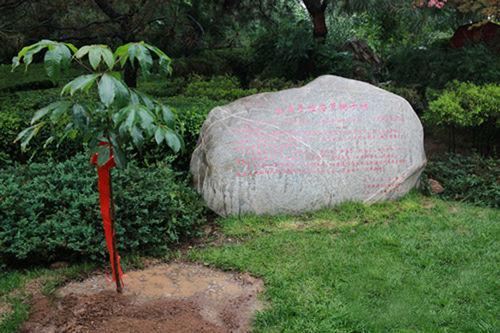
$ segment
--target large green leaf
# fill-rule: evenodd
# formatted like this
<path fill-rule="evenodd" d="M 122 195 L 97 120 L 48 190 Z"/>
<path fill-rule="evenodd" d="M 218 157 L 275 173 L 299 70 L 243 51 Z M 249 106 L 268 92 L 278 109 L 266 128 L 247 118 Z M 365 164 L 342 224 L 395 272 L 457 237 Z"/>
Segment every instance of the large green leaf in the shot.
<path fill-rule="evenodd" d="M 117 136 L 113 133 L 110 135 L 113 149 L 113 154 L 117 167 L 122 169 L 126 167 L 127 160 L 124 152 L 118 140 Z"/>
<path fill-rule="evenodd" d="M 161 105 L 162 117 L 168 127 L 173 128 L 174 126 L 174 116 L 170 109 L 166 106 L 165 105 Z"/>
<path fill-rule="evenodd" d="M 100 63 L 102 56 L 102 52 L 100 47 L 95 45 L 93 45 L 89 50 L 88 56 L 89 58 L 89 62 L 93 69 L 96 71 Z"/>
<path fill-rule="evenodd" d="M 114 80 L 115 80 L 112 76 L 106 73 L 101 77 L 101 78 L 98 84 L 98 90 L 101 102 L 107 107 L 109 107 L 113 102 L 115 98 L 116 94 L 116 88 Z"/>
<path fill-rule="evenodd" d="M 141 121 L 141 127 L 146 130 L 148 131 L 152 130 L 152 128 L 154 120 L 154 115 L 147 108 L 142 106 L 138 108 L 138 114 Z"/>
<path fill-rule="evenodd" d="M 144 140 L 144 136 L 143 136 L 142 132 L 139 127 L 135 126 L 133 126 L 129 131 L 133 141 L 136 146 L 137 146 L 141 145 Z"/>
<path fill-rule="evenodd" d="M 52 121 L 55 122 L 59 119 L 60 115 L 67 111 L 70 105 L 71 104 L 67 101 L 58 101 L 52 103 L 41 109 L 35 112 L 35 113 L 31 120 L 31 125 L 35 124 L 38 121 L 42 118 L 46 116 L 47 114 L 52 113 L 51 118 Z"/>
<path fill-rule="evenodd" d="M 84 46 L 79 49 L 78 50 L 75 54 L 75 57 L 79 59 L 83 58 L 86 54 L 88 54 L 92 46 L 88 45 L 86 46 Z"/>
<path fill-rule="evenodd" d="M 36 111 L 33 116 L 31 120 L 31 125 L 32 125 L 52 111 L 53 109 L 52 105 L 57 103 L 59 102 L 56 102 Z"/>
<path fill-rule="evenodd" d="M 117 108 L 121 108 L 128 104 L 129 100 L 129 96 L 130 94 L 129 89 L 125 83 L 121 80 L 121 77 L 119 72 L 110 72 L 109 74 L 111 79 L 113 82 L 115 89 L 115 105 Z"/>
<path fill-rule="evenodd" d="M 31 140 L 40 130 L 44 124 L 43 122 L 42 122 L 29 127 L 20 132 L 14 141 L 15 142 L 21 141 L 21 147 L 24 151 Z"/>
<path fill-rule="evenodd" d="M 159 58 L 159 66 L 162 72 L 171 72 L 171 59 L 162 51 L 158 48 L 141 41 L 142 42 L 130 43 L 121 46 L 117 48 L 114 54 L 119 61 L 122 68 L 129 61 L 132 66 L 135 66 L 136 59 L 141 68 L 143 74 L 148 74 L 153 64 L 153 60 L 151 52 Z"/>
<path fill-rule="evenodd" d="M 45 68 L 48 75 L 52 80 L 57 80 L 60 76 L 61 70 L 68 68 L 71 61 L 71 50 L 64 44 L 60 43 L 55 45 L 49 45 L 48 50 L 45 55 L 44 60 Z"/>
<path fill-rule="evenodd" d="M 102 57 L 107 66 L 108 66 L 109 70 L 112 70 L 114 66 L 115 62 L 115 58 L 111 50 L 106 46 L 102 48 Z"/>
<path fill-rule="evenodd" d="M 171 131 L 167 131 L 165 135 L 165 138 L 168 145 L 173 151 L 177 153 L 178 152 L 180 151 L 183 145 L 179 137 L 176 132 Z"/>
<path fill-rule="evenodd" d="M 165 138 L 165 134 L 164 130 L 161 127 L 157 127 L 157 128 L 154 135 L 155 140 L 158 145 L 162 144 L 161 143 Z"/>
<path fill-rule="evenodd" d="M 61 101 L 56 104 L 53 109 L 50 116 L 50 121 L 51 119 L 52 123 L 57 124 L 63 115 L 65 115 L 71 105 L 71 103 L 67 101 Z"/>
<path fill-rule="evenodd" d="M 98 166 L 102 166 L 103 165 L 109 160 L 110 156 L 110 148 L 107 144 L 105 145 L 101 145 L 97 147 L 96 152 L 98 154 L 97 156 L 97 160 Z"/>
<path fill-rule="evenodd" d="M 12 65 L 13 70 L 23 62 L 27 67 L 32 61 L 34 55 L 47 48 L 52 48 L 58 45 L 65 45 L 63 44 L 48 40 L 42 40 L 36 43 L 25 47 L 21 49 L 17 56 L 13 58 Z"/>
<path fill-rule="evenodd" d="M 126 108 L 127 112 L 127 117 L 124 124 L 130 130 L 135 123 L 136 123 L 137 117 L 137 109 L 136 105 L 132 105 L 128 108 Z"/>
<path fill-rule="evenodd" d="M 159 66 L 161 71 L 169 73 L 171 72 L 171 65 L 172 61 L 170 57 L 169 57 L 162 51 L 157 47 L 145 43 L 144 46 L 153 52 L 159 59 Z"/>
<path fill-rule="evenodd" d="M 64 86 L 61 92 L 61 95 L 67 94 L 74 95 L 75 92 L 80 90 L 81 91 L 87 92 L 92 86 L 100 75 L 101 74 L 89 74 L 87 75 L 83 75 L 76 78 Z"/>

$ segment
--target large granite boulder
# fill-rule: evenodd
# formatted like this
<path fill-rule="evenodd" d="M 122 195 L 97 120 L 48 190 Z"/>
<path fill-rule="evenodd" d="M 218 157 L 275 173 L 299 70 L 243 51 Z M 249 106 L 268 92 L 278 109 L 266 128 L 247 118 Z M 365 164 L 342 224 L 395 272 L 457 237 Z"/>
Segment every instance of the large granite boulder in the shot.
<path fill-rule="evenodd" d="M 426 162 L 423 144 L 423 131 L 421 123 L 409 103 L 401 97 L 366 83 L 334 76 L 322 76 L 303 87 L 249 96 L 212 110 L 203 125 L 197 146 L 192 156 L 190 169 L 197 189 L 212 210 L 223 216 L 235 214 L 251 213 L 262 214 L 298 213 L 315 210 L 349 200 L 369 203 L 399 198 L 415 186 Z"/>

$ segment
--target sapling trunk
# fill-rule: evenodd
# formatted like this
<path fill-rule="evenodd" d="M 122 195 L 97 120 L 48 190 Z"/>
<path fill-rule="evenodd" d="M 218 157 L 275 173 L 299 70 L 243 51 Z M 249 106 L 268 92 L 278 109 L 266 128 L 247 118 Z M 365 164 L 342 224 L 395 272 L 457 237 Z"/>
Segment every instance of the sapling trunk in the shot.
<path fill-rule="evenodd" d="M 116 251 L 116 242 L 115 227 L 114 223 L 115 219 L 115 213 L 114 200 L 112 186 L 112 172 L 113 171 L 109 170 L 109 178 L 110 200 L 110 211 L 111 221 L 112 243 L 113 263 L 114 277 L 116 281 L 116 289 L 117 293 L 122 293 L 122 286 L 119 272 L 118 261 L 118 255 Z"/>

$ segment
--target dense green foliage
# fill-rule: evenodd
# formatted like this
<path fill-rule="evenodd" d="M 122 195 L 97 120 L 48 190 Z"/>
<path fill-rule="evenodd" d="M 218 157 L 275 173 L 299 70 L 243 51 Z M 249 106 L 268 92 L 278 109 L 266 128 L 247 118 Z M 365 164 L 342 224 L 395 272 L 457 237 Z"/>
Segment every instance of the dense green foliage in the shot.
<path fill-rule="evenodd" d="M 90 164 L 88 156 L 80 155 L 61 163 L 49 162 L 3 168 L 0 173 L 0 222 L 0 262 L 32 262 L 75 259 L 82 260 L 103 260 L 106 255 L 99 209 L 96 174 L 94 169 Z M 202 219 L 201 214 L 203 209 L 196 193 L 167 166 L 143 168 L 130 165 L 126 170 L 113 173 L 113 182 L 117 208 L 117 237 L 121 240 L 118 244 L 119 250 L 124 253 L 161 254 L 171 245 L 184 238 L 196 235 L 197 227 Z"/>
<path fill-rule="evenodd" d="M 434 100 L 430 100 L 428 111 L 423 114 L 423 120 L 433 125 L 445 125 L 459 127 L 477 127 L 489 123 L 490 125 L 500 127 L 500 85 L 496 84 L 491 84 L 482 86 L 478 86 L 472 83 L 463 83 L 456 81 L 447 84 L 446 89 Z"/>
<path fill-rule="evenodd" d="M 444 192 L 439 195 L 447 199 L 470 202 L 479 205 L 500 208 L 500 159 L 491 157 L 487 158 L 476 155 L 466 156 L 454 154 L 450 154 L 440 159 L 431 160 L 428 164 L 426 170 L 427 176 L 440 182 L 444 188 Z"/>
<path fill-rule="evenodd" d="M 469 47 L 461 49 L 451 49 L 447 45 L 443 45 L 443 41 L 439 41 L 429 45 L 415 45 L 404 47 L 397 49 L 388 57 L 386 78 L 392 80 L 401 85 L 415 85 L 423 89 L 430 88 L 443 89 L 447 83 L 455 80 L 472 82 L 477 84 L 496 83 L 500 78 L 500 65 L 499 56 L 492 51 L 482 46 Z"/>
<path fill-rule="evenodd" d="M 367 206 L 359 204 L 345 204 L 334 209 L 293 217 L 286 216 L 229 218 L 218 221 L 226 237 L 235 240 L 231 243 L 194 250 L 192 258 L 228 270 L 246 271 L 265 280 L 266 308 L 256 316 L 254 332 L 495 332 L 500 328 L 497 277 L 500 248 L 497 239 L 500 232 L 500 211 L 480 208 L 463 204 L 451 203 L 409 195 L 401 201 Z"/>
<path fill-rule="evenodd" d="M 446 89 L 440 92 L 429 90 L 427 94 L 429 99 L 428 109 L 424 113 L 422 119 L 426 124 L 435 128 L 448 131 L 450 135 L 449 145 L 452 151 L 456 151 L 458 141 L 461 140 L 461 146 L 466 146 L 468 145 L 486 155 L 493 155 L 498 152 L 499 148 L 497 139 L 500 134 L 500 86 L 497 84 L 490 84 L 478 86 L 472 83 L 463 83 L 456 81 L 446 84 Z M 461 138 L 466 139 L 457 139 L 457 136 Z"/>

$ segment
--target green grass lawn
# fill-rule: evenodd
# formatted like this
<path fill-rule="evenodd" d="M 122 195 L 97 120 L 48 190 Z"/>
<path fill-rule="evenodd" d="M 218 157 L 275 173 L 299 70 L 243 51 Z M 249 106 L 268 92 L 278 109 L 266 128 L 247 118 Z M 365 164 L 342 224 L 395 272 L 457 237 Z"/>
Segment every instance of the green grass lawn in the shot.
<path fill-rule="evenodd" d="M 83 277 L 90 273 L 96 266 L 92 264 L 80 264 L 55 270 L 44 269 L 16 270 L 0 272 L 0 307 L 2 304 L 9 306 L 11 311 L 7 315 L 0 319 L 0 333 L 12 333 L 17 332 L 22 322 L 28 319 L 29 313 L 29 303 L 31 295 L 26 289 L 29 284 L 37 279 L 38 285 L 30 288 L 40 288 L 40 292 L 46 295 L 52 294 L 58 286 L 66 281 Z"/>
<path fill-rule="evenodd" d="M 264 298 L 269 305 L 256 317 L 255 332 L 500 332 L 499 240 L 500 236 L 500 214 L 498 210 L 479 208 L 462 204 L 433 200 L 416 195 L 411 195 L 400 201 L 369 206 L 358 204 L 346 204 L 332 210 L 326 210 L 297 217 L 278 217 L 270 218 L 254 217 L 219 219 L 219 223 L 226 237 L 231 238 L 234 243 L 194 250 L 189 257 L 194 260 L 200 260 L 221 268 L 245 271 L 263 278 L 266 288 Z"/>
<path fill-rule="evenodd" d="M 189 259 L 211 264 L 216 267 L 249 272 L 264 279 L 266 290 L 263 297 L 267 307 L 256 316 L 255 332 L 500 332 L 500 305 L 499 267 L 500 211 L 433 199 L 412 194 L 400 201 L 368 206 L 360 204 L 345 204 L 333 209 L 297 216 L 226 218 L 217 220 L 227 241 L 222 244 L 196 248 L 188 254 Z M 68 280 L 83 277 L 96 266 L 79 265 L 57 270 L 41 269 L 0 273 L 0 301 L 9 303 L 14 311 L 0 322 L 0 333 L 15 332 L 29 314 L 28 297 L 25 293 L 27 284 L 37 277 L 43 294 L 51 294 L 57 286 Z"/>

